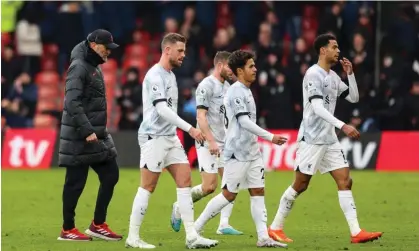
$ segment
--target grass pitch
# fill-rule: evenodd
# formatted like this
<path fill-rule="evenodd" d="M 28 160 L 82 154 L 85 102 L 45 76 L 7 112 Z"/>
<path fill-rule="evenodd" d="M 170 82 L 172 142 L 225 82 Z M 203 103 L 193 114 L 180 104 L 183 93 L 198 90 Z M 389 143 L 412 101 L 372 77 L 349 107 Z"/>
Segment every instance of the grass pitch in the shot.
<path fill-rule="evenodd" d="M 371 231 L 385 231 L 382 239 L 372 243 L 362 244 L 349 244 L 349 230 L 339 205 L 334 180 L 328 175 L 316 175 L 312 180 L 310 188 L 298 199 L 286 223 L 286 233 L 295 240 L 287 249 L 292 250 L 419 250 L 419 173 L 380 173 L 364 171 L 352 172 L 354 183 L 353 189 L 361 227 Z M 59 168 L 46 171 L 2 171 L 2 213 L 1 250 L 6 251 L 108 251 L 126 250 L 123 242 L 107 242 L 99 240 L 86 243 L 63 242 L 56 240 L 60 232 L 62 222 L 61 213 L 61 196 L 64 179 L 64 169 Z M 176 197 L 175 184 L 168 173 L 163 173 L 156 191 L 151 198 L 147 214 L 142 229 L 142 236 L 146 241 L 158 246 L 157 250 L 184 250 L 184 230 L 178 233 L 172 231 L 169 223 L 172 204 Z M 241 236 L 217 236 L 215 231 L 219 221 L 219 215 L 210 222 L 205 229 L 204 236 L 219 240 L 221 244 L 213 250 L 256 250 L 256 235 L 250 212 L 248 192 L 243 190 L 239 195 L 232 213 L 231 224 L 246 234 Z M 133 198 L 138 187 L 139 175 L 138 169 L 121 169 L 120 179 L 108 212 L 108 222 L 113 230 L 126 236 Z M 270 224 L 276 212 L 280 197 L 293 178 L 293 172 L 272 172 L 266 174 L 266 205 L 268 212 L 268 223 Z M 98 188 L 97 174 L 90 170 L 88 182 L 80 199 L 76 214 L 76 224 L 80 231 L 84 231 L 92 219 Z M 206 198 L 195 204 L 195 219 L 200 214 L 210 198 Z M 199 174 L 196 170 L 193 174 L 194 185 L 200 183 Z"/>

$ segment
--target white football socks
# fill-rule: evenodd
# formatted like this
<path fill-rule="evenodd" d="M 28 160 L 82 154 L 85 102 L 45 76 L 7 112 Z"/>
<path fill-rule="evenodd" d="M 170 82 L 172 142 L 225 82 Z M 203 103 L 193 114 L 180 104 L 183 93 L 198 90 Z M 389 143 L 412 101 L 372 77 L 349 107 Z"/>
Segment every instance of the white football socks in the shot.
<path fill-rule="evenodd" d="M 223 208 L 222 209 L 220 215 L 220 223 L 219 228 L 224 228 L 229 226 L 229 219 L 232 213 L 233 208 L 234 204 L 234 201 L 228 204 Z"/>
<path fill-rule="evenodd" d="M 284 225 L 285 219 L 289 214 L 293 204 L 298 195 L 298 194 L 291 186 L 287 188 L 287 189 L 282 196 L 280 202 L 276 215 L 270 227 L 271 227 L 272 230 L 278 230 L 283 229 Z"/>
<path fill-rule="evenodd" d="M 251 212 L 256 228 L 258 236 L 258 240 L 264 240 L 269 238 L 267 227 L 267 213 L 265 205 L 265 201 L 264 196 L 252 196 L 251 199 Z"/>
<path fill-rule="evenodd" d="M 349 226 L 352 237 L 353 236 L 357 235 L 361 230 L 357 219 L 357 213 L 355 204 L 351 190 L 346 190 L 342 191 L 338 191 L 338 194 L 340 206 L 345 216 Z"/>
<path fill-rule="evenodd" d="M 196 186 L 191 189 L 192 200 L 194 203 L 198 201 L 207 195 L 204 195 L 202 188 L 202 184 Z"/>
<path fill-rule="evenodd" d="M 129 231 L 128 238 L 133 239 L 138 239 L 139 237 L 139 233 L 140 227 L 142 223 L 147 210 L 149 198 L 150 198 L 150 192 L 140 187 L 139 187 L 133 202 L 131 216 L 130 215 Z"/>
<path fill-rule="evenodd" d="M 212 218 L 219 214 L 222 209 L 230 203 L 224 196 L 222 193 L 220 193 L 209 201 L 207 205 L 204 210 L 195 222 L 195 228 L 198 232 L 202 230 L 203 226 Z"/>
<path fill-rule="evenodd" d="M 181 216 L 185 229 L 186 233 L 186 237 L 187 239 L 191 238 L 195 238 L 198 235 L 194 227 L 194 210 L 193 203 L 191 195 L 191 190 L 190 186 L 185 188 L 177 188 L 177 199 Z"/>

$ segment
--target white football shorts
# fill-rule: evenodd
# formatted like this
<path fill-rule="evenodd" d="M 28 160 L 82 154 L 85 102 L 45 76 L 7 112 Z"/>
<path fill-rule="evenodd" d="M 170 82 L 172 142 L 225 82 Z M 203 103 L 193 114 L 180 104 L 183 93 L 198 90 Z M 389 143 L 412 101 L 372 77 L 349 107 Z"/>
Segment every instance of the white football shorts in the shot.
<path fill-rule="evenodd" d="M 224 169 L 224 173 L 222 179 L 222 183 L 221 188 L 226 187 L 228 191 L 234 193 L 238 193 L 240 189 L 257 188 L 265 188 L 265 172 L 264 163 L 262 157 L 252 161 L 239 161 L 236 159 L 230 159 L 226 161 Z"/>
<path fill-rule="evenodd" d="M 223 152 L 221 147 L 220 150 L 220 155 L 217 159 L 217 156 L 211 154 L 209 150 L 206 146 L 200 146 L 196 148 L 198 160 L 199 170 L 201 172 L 205 171 L 204 172 L 212 174 L 217 174 L 219 168 L 223 168 L 225 166 L 223 158 Z"/>
<path fill-rule="evenodd" d="M 329 145 L 319 145 L 309 144 L 304 141 L 299 141 L 296 152 L 296 157 L 294 165 L 294 170 L 298 170 L 302 173 L 309 175 L 314 175 L 318 171 L 322 174 L 346 167 L 348 167 L 348 163 L 344 154 L 341 146 L 339 142 Z"/>
<path fill-rule="evenodd" d="M 188 158 L 182 145 L 177 135 L 171 136 L 157 136 L 139 135 L 138 139 L 141 150 L 140 164 L 140 168 L 146 168 L 153 172 L 162 172 L 163 168 L 173 164 L 189 164 Z"/>

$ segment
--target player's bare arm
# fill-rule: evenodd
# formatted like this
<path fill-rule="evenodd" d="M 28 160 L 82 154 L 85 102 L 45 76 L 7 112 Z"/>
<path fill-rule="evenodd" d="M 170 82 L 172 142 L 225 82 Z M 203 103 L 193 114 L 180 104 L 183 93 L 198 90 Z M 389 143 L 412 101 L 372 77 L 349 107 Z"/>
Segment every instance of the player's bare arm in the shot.
<path fill-rule="evenodd" d="M 198 108 L 197 111 L 197 122 L 209 145 L 209 150 L 212 155 L 217 155 L 217 157 L 220 153 L 220 151 L 218 145 L 216 142 L 214 137 L 209 127 L 207 117 L 207 110 L 205 109 Z"/>

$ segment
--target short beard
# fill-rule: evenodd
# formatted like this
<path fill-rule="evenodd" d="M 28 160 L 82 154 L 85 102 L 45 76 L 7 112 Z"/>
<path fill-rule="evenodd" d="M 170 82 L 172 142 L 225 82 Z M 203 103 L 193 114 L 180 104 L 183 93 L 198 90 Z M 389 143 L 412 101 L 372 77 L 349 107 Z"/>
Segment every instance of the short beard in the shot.
<path fill-rule="evenodd" d="M 181 66 L 178 62 L 179 61 L 175 60 L 169 59 L 169 63 L 172 68 L 177 68 Z"/>

